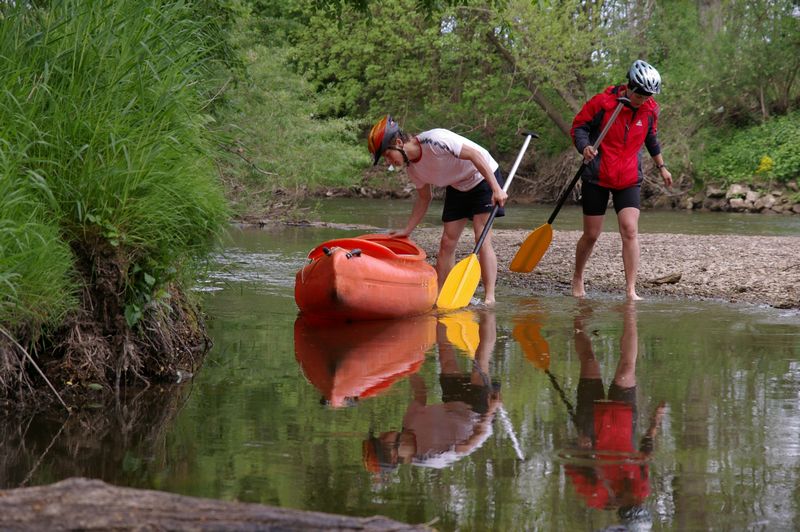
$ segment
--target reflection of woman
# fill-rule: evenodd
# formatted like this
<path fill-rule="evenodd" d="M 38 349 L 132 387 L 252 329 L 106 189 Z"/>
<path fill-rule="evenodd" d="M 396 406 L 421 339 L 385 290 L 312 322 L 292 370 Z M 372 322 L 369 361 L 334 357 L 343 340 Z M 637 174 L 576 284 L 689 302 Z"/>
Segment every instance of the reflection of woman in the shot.
<path fill-rule="evenodd" d="M 590 466 L 566 465 L 566 472 L 573 482 L 577 492 L 583 496 L 590 507 L 605 509 L 619 508 L 619 515 L 625 519 L 649 519 L 649 514 L 643 504 L 649 493 L 648 466 L 646 460 L 653 449 L 653 440 L 665 408 L 664 403 L 659 404 L 637 450 L 635 446 L 636 416 L 637 412 L 635 367 L 638 351 L 638 341 L 635 303 L 629 302 L 624 306 L 620 357 L 613 380 L 605 394 L 600 365 L 595 357 L 586 328 L 586 306 L 574 320 L 574 341 L 580 360 L 580 374 L 575 421 L 578 429 L 578 447 L 591 451 L 591 455 L 597 462 Z"/>
<path fill-rule="evenodd" d="M 428 402 L 427 389 L 423 380 L 417 373 L 409 378 L 414 396 L 403 417 L 403 428 L 399 431 L 388 431 L 364 441 L 363 449 L 365 466 L 373 472 L 395 468 L 400 463 L 439 468 L 445 467 L 478 449 L 492 433 L 491 424 L 496 408 L 500 405 L 499 384 L 491 382 L 488 373 L 489 360 L 495 344 L 496 336 L 495 315 L 490 311 L 482 310 L 480 320 L 480 339 L 471 371 L 461 372 L 453 345 L 447 342 L 444 327 L 440 324 L 437 333 L 441 371 L 442 403 L 432 404 Z"/>

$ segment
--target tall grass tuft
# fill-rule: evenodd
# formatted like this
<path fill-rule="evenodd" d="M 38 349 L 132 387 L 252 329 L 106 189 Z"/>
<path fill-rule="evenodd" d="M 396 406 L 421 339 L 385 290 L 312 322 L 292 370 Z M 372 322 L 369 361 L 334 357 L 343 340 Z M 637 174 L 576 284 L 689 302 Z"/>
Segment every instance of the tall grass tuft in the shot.
<path fill-rule="evenodd" d="M 0 243 L 2 251 L 0 324 L 29 319 L 52 320 L 69 307 L 74 289 L 68 269 L 90 292 L 102 284 L 104 274 L 119 277 L 108 284 L 122 300 L 104 310 L 124 309 L 127 325 L 135 327 L 147 303 L 168 285 L 190 282 L 194 266 L 222 231 L 228 215 L 211 158 L 206 95 L 211 92 L 207 74 L 218 36 L 209 33 L 211 25 L 199 18 L 192 2 L 157 0 L 67 0 L 49 3 L 4 3 L 0 8 L 0 136 L 3 142 Z M 34 284 L 28 270 L 47 273 Z M 117 317 L 104 316 L 109 324 Z"/>
<path fill-rule="evenodd" d="M 74 280 L 70 276 L 72 257 L 68 247 L 59 237 L 57 225 L 45 222 L 42 215 L 42 209 L 36 200 L 29 183 L 11 178 L 8 169 L 9 163 L 4 150 L 0 155 L 0 171 L 4 177 L 0 181 L 0 324 L 12 334 L 36 333 L 40 328 L 57 324 L 67 311 L 75 307 Z"/>

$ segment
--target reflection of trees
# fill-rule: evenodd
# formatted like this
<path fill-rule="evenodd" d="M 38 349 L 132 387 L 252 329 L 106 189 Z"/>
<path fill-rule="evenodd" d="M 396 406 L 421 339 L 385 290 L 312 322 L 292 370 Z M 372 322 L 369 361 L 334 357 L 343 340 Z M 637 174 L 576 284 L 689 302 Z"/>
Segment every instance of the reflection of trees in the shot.
<path fill-rule="evenodd" d="M 188 395 L 189 387 L 159 386 L 137 391 L 127 390 L 117 399 L 111 397 L 100 403 L 92 403 L 68 415 L 61 409 L 30 413 L 9 413 L 0 418 L 0 487 L 9 488 L 46 483 L 72 476 L 98 478 L 114 483 L 139 485 L 153 466 L 163 467 L 165 462 L 165 436 Z"/>

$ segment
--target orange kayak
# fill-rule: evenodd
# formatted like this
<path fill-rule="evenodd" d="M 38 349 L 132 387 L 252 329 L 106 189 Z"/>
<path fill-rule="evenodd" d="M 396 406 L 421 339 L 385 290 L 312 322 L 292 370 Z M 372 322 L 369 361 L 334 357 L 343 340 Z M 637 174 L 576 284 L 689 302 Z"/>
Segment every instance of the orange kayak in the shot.
<path fill-rule="evenodd" d="M 386 390 L 403 377 L 417 372 L 424 362 L 426 353 L 436 341 L 436 318 L 432 315 L 420 316 L 398 320 L 375 320 L 346 323 L 339 321 L 320 320 L 314 317 L 301 315 L 294 323 L 295 356 L 307 380 L 321 392 L 327 404 L 333 407 L 349 406 L 355 400 L 374 396 Z"/>
<path fill-rule="evenodd" d="M 437 275 L 433 267 L 427 263 L 425 251 L 407 238 L 395 238 L 388 235 L 370 234 L 357 237 L 331 240 L 316 247 L 308 254 L 309 263 L 296 273 L 295 300 L 302 313 L 323 318 L 355 321 L 406 317 L 422 314 L 432 309 L 438 293 Z"/>

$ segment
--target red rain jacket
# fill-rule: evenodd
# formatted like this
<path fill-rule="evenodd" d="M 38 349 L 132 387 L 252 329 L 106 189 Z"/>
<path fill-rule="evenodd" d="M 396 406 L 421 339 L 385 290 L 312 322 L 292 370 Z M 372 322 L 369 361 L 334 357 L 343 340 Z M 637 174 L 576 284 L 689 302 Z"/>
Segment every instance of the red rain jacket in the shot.
<path fill-rule="evenodd" d="M 596 439 L 594 450 L 597 463 L 593 467 L 565 466 L 566 474 L 573 482 L 576 490 L 585 500 L 589 507 L 601 509 L 609 509 L 621 506 L 623 502 L 641 504 L 650 493 L 648 465 L 643 455 L 634 449 L 633 442 L 633 407 L 629 404 L 613 401 L 603 401 L 594 403 L 594 427 Z"/>
<path fill-rule="evenodd" d="M 657 137 L 658 104 L 651 98 L 637 109 L 625 105 L 599 147 L 598 154 L 583 172 L 582 179 L 607 188 L 618 190 L 641 184 L 643 178 L 641 163 L 641 147 L 645 146 L 652 157 L 662 152 Z M 624 85 L 609 87 L 589 100 L 575 117 L 572 124 L 571 133 L 575 147 L 582 154 L 586 146 L 593 144 L 608 121 L 617 105 L 617 97 L 625 94 L 626 89 Z"/>

